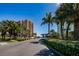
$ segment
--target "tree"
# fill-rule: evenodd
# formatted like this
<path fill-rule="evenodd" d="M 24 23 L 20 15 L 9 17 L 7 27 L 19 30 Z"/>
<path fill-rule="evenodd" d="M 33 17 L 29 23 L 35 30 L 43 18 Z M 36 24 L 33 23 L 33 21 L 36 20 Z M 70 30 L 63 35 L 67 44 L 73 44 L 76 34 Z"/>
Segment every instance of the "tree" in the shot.
<path fill-rule="evenodd" d="M 66 31 L 66 37 L 64 38 L 68 39 L 68 36 L 69 28 L 71 24 L 74 20 L 73 15 L 72 15 L 74 12 L 73 8 L 73 4 L 69 4 L 71 3 L 65 4 L 63 2 L 62 6 L 64 10 L 63 11 L 65 15 L 65 17 L 64 18 L 67 26 Z"/>
<path fill-rule="evenodd" d="M 16 39 L 16 36 L 17 38 L 20 33 L 21 29 L 22 28 L 20 23 L 16 22 L 13 23 L 14 28 L 13 26 L 13 31 L 14 39 Z"/>
<path fill-rule="evenodd" d="M 68 4 L 62 3 L 64 4 L 61 4 L 59 8 L 58 8 L 56 12 L 56 16 L 58 19 L 61 27 L 60 31 L 61 29 L 61 35 L 63 40 L 64 36 L 63 37 L 64 30 L 64 23 L 66 22 L 67 27 L 66 30 L 66 37 L 64 38 L 68 39 L 68 36 L 69 28 L 72 22 L 73 24 L 75 15 L 73 14 L 75 14 L 74 5 L 75 4 L 66 3 Z"/>
<path fill-rule="evenodd" d="M 2 21 L 1 23 L 0 21 L 0 30 L 3 42 L 5 40 L 5 36 L 8 29 L 8 27 L 6 21 Z"/>
<path fill-rule="evenodd" d="M 75 24 L 74 22 L 74 32 L 75 36 L 74 34 L 74 39 L 78 39 L 79 35 L 78 36 L 79 33 L 78 28 L 79 24 L 78 26 L 79 20 L 79 4 L 78 3 L 74 3 L 76 4 L 73 4 L 73 8 L 74 10 L 73 14 L 72 14 L 75 19 L 74 20 Z"/>
<path fill-rule="evenodd" d="M 30 30 L 28 29 L 26 29 L 26 34 L 28 38 L 29 40 L 30 38 Z"/>
<path fill-rule="evenodd" d="M 71 3 L 73 4 L 67 3 L 69 4 L 62 4 L 62 6 L 63 6 L 65 10 L 64 10 L 66 25 L 67 23 L 66 33 L 66 37 L 64 38 L 68 39 L 68 34 L 70 25 L 75 21 L 77 20 L 78 23 L 79 16 L 78 18 L 79 14 L 78 11 L 79 13 L 79 4 L 77 4 Z"/>
<path fill-rule="evenodd" d="M 54 23 L 56 23 L 57 27 L 57 31 L 59 35 L 59 21 L 56 16 L 53 17 Z"/>
<path fill-rule="evenodd" d="M 63 35 L 64 31 L 64 25 L 65 21 L 64 16 L 65 18 L 64 10 L 65 10 L 63 6 L 61 4 L 60 6 L 56 11 L 56 15 L 55 15 L 57 19 L 57 22 L 58 20 L 60 24 L 60 28 L 61 32 L 60 30 L 61 34 L 61 39 L 64 39 L 64 33 Z"/>
<path fill-rule="evenodd" d="M 59 38 L 59 34 L 56 32 L 54 32 L 56 31 L 52 29 L 50 32 L 50 37 L 58 39 Z"/>
<path fill-rule="evenodd" d="M 10 21 L 9 24 L 10 25 L 9 28 L 9 33 L 11 37 L 12 35 L 15 40 L 17 36 L 18 37 L 20 34 L 21 28 L 22 28 L 20 23 L 14 21 Z"/>
<path fill-rule="evenodd" d="M 51 12 L 47 13 L 46 15 L 42 20 L 41 26 L 42 25 L 48 24 L 48 35 L 50 32 L 50 25 L 53 24 L 53 21 Z"/>
<path fill-rule="evenodd" d="M 14 21 L 11 21 L 7 20 L 6 23 L 7 21 L 8 31 L 9 34 L 11 40 L 12 38 L 12 37 L 14 29 Z"/>
<path fill-rule="evenodd" d="M 8 31 L 10 38 L 10 39 L 14 38 L 15 40 L 16 38 L 20 32 L 21 28 L 20 23 L 14 22 L 16 21 L 4 20 L 6 21 L 2 21 L 0 24 L 0 29 L 2 37 L 2 39 L 5 39 L 5 36 Z"/>

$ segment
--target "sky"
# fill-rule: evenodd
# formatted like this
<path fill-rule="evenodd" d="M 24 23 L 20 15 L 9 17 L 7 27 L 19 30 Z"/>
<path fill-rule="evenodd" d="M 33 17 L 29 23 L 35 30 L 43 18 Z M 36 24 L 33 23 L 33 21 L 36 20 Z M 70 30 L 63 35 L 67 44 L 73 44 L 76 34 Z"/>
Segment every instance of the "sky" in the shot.
<path fill-rule="evenodd" d="M 39 35 L 43 33 L 47 33 L 48 29 L 47 30 L 47 25 L 45 25 L 41 26 L 42 19 L 45 15 L 47 12 L 52 12 L 52 16 L 56 15 L 55 14 L 56 9 L 57 9 L 59 4 L 55 4 L 51 3 L 50 4 L 46 3 L 12 3 L 14 4 L 10 3 L 5 3 L 7 4 L 3 3 L 5 4 L 1 3 L 3 4 L 0 3 L 0 21 L 6 20 L 9 19 L 7 20 L 12 20 L 16 21 L 23 20 L 27 19 L 32 21 L 34 25 L 34 32 L 38 34 Z M 56 24 L 53 24 L 53 26 L 51 26 L 51 29 L 55 29 L 53 30 L 57 31 L 57 27 Z"/>

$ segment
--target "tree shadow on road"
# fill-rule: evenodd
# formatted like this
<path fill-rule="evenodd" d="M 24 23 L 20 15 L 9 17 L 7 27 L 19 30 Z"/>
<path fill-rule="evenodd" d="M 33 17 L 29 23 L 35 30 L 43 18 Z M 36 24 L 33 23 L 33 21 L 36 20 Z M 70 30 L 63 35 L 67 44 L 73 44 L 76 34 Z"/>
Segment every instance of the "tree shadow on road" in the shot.
<path fill-rule="evenodd" d="M 36 41 L 33 41 L 35 42 L 29 42 L 33 44 L 38 44 L 40 42 Z"/>
<path fill-rule="evenodd" d="M 55 56 L 54 53 L 51 53 L 53 52 L 48 49 L 44 49 L 40 51 L 36 54 L 33 56 Z"/>

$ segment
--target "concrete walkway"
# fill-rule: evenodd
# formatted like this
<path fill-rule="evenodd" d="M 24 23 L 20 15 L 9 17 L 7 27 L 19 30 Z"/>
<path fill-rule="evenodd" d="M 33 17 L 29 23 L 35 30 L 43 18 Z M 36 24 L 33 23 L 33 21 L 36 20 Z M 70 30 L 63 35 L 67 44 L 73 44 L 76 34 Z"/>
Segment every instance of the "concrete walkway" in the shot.
<path fill-rule="evenodd" d="M 27 41 L 26 41 L 15 44 L 9 44 L 5 46 L 0 46 L 0 56 L 45 56 L 56 55 L 50 51 L 46 46 L 42 45 L 39 41 L 39 39 L 32 39 Z"/>

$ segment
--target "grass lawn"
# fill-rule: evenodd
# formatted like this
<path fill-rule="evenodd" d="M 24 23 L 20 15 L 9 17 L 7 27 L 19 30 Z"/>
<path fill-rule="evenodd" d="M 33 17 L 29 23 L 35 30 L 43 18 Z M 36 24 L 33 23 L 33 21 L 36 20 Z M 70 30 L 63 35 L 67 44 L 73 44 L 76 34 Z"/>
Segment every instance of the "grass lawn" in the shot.
<path fill-rule="evenodd" d="M 10 37 L 6 37 L 4 41 L 1 40 L 3 38 L 0 37 L 0 41 L 3 42 L 14 43 L 21 42 L 26 40 L 28 40 L 22 37 L 18 37 L 15 39 L 10 39 Z"/>
<path fill-rule="evenodd" d="M 20 42 L 15 40 L 11 40 L 6 42 L 11 43 L 15 43 Z"/>
<path fill-rule="evenodd" d="M 69 56 L 75 56 L 79 55 L 79 41 L 71 40 L 65 40 L 53 39 L 50 39 L 42 41 L 49 47 L 53 48 L 58 51 L 64 55 Z"/>

